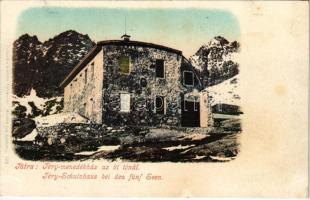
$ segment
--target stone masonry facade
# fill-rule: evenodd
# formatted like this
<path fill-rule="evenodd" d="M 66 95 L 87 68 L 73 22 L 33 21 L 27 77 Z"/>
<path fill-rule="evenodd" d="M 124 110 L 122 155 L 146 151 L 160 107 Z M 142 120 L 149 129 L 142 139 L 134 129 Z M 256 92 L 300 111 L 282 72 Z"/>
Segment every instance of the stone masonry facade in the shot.
<path fill-rule="evenodd" d="M 103 55 L 101 50 L 72 80 L 64 89 L 64 108 L 65 112 L 73 112 L 78 113 L 83 116 L 90 119 L 90 120 L 98 123 L 102 123 L 102 89 L 103 81 L 102 83 L 103 71 Z"/>
<path fill-rule="evenodd" d="M 94 49 L 78 65 L 62 84 L 64 88 L 64 107 L 66 112 L 76 112 L 95 123 L 103 123 L 117 126 L 126 125 L 149 126 L 181 126 L 182 112 L 182 100 L 187 99 L 199 102 L 204 102 L 199 93 L 203 87 L 198 77 L 187 60 L 180 51 L 157 45 L 147 43 L 117 40 L 119 41 L 98 43 Z M 162 61 L 164 77 L 157 77 L 156 65 L 157 61 Z M 191 85 L 184 84 L 184 73 L 192 74 L 193 80 Z M 125 73 L 121 71 L 121 65 L 120 60 L 125 57 L 129 63 Z M 157 112 L 157 97 L 161 97 L 161 104 L 163 108 L 161 113 Z M 200 104 L 200 110 L 208 112 L 208 107 Z M 199 116 L 209 116 L 204 113 Z M 127 104 L 126 109 L 121 107 Z M 208 124 L 201 119 L 204 125 Z"/>

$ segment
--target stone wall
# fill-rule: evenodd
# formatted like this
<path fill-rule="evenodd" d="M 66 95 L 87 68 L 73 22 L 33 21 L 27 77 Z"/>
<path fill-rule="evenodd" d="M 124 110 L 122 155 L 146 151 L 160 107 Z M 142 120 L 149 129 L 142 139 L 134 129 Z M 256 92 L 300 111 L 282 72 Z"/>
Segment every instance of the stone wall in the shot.
<path fill-rule="evenodd" d="M 152 126 L 181 126 L 181 97 L 189 98 L 193 95 L 199 100 L 199 92 L 203 87 L 189 62 L 179 53 L 173 51 L 155 48 L 150 45 L 149 46 L 119 45 L 110 44 L 108 45 L 103 45 L 101 50 L 96 55 L 73 79 L 64 89 L 64 108 L 65 112 L 76 112 L 96 123 L 120 126 L 125 125 Z M 164 97 L 164 114 L 156 113 L 155 100 L 157 96 Z M 156 77 L 156 60 L 164 60 L 164 78 L 160 78 Z M 193 72 L 194 78 L 194 85 L 185 85 L 183 79 L 183 71 L 189 71 Z M 120 73 L 120 59 L 124 57 L 129 58 L 129 73 Z M 121 110 L 121 97 L 130 95 L 130 111 L 125 111 Z M 146 84 L 143 86 L 140 79 L 146 80 Z M 91 64 L 94 63 L 94 68 Z"/>
<path fill-rule="evenodd" d="M 204 91 L 200 93 L 200 127 L 210 127 L 214 126 L 214 122 L 213 120 L 212 113 L 209 96 L 207 92 L 205 91 Z"/>
<path fill-rule="evenodd" d="M 181 94 L 188 92 L 196 88 L 201 87 L 198 80 L 195 79 L 195 86 L 189 88 L 182 85 L 182 70 L 191 70 L 190 66 L 186 65 L 182 56 L 176 53 L 157 49 L 150 47 L 122 46 L 108 45 L 103 47 L 105 58 L 104 62 L 103 107 L 103 122 L 108 124 L 119 125 L 126 124 L 148 126 L 180 126 L 181 118 Z M 120 93 L 125 93 L 130 94 L 130 112 L 120 112 Z M 119 59 L 124 56 L 130 57 L 130 73 L 126 74 L 119 73 Z M 155 65 L 156 59 L 160 59 L 164 60 L 165 72 L 165 78 L 156 78 L 155 69 Z M 165 97 L 164 103 L 165 105 L 165 114 L 157 114 L 155 111 L 155 100 L 156 96 L 161 96 Z M 140 83 L 141 78 L 147 79 L 147 85 L 143 88 Z"/>
<path fill-rule="evenodd" d="M 73 79 L 64 89 L 64 112 L 74 112 L 78 113 L 94 122 L 98 123 L 102 123 L 102 96 L 103 74 L 103 51 L 101 50 Z"/>

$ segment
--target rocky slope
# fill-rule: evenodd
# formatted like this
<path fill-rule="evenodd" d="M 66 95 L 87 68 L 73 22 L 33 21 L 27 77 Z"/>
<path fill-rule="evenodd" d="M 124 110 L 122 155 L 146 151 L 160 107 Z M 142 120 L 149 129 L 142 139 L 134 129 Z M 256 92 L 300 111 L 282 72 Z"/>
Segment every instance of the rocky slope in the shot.
<path fill-rule="evenodd" d="M 219 84 L 207 87 L 204 91 L 208 91 L 211 106 L 218 104 L 227 104 L 240 106 L 240 89 L 239 85 L 240 79 L 240 75 L 237 75 L 233 77 L 224 81 Z"/>
<path fill-rule="evenodd" d="M 16 153 L 23 159 L 30 160 L 58 161 L 63 160 L 95 160 L 99 159 L 104 160 L 118 160 L 140 162 L 223 162 L 233 160 L 238 155 L 239 149 L 238 137 L 240 132 L 235 130 L 228 130 L 226 131 L 218 129 L 202 130 L 198 133 L 196 129 L 189 129 L 184 131 L 168 129 L 150 129 L 146 127 L 109 127 L 104 125 L 92 124 L 59 124 L 55 126 L 37 128 L 37 132 L 34 133 L 35 137 L 33 143 L 28 143 L 18 140 L 14 141 Z"/>
<path fill-rule="evenodd" d="M 239 66 L 236 61 L 236 57 L 239 51 L 239 43 L 236 41 L 230 42 L 223 37 L 217 36 L 207 43 L 201 46 L 197 52 L 189 59 L 191 63 L 198 71 L 205 86 L 210 86 L 218 84 L 230 78 L 231 78 L 239 73 Z"/>
<path fill-rule="evenodd" d="M 63 97 L 59 96 L 55 96 L 50 98 L 46 98 L 38 97 L 35 91 L 35 90 L 32 89 L 29 95 L 24 95 L 23 97 L 19 97 L 15 95 L 13 95 L 13 99 L 12 104 L 13 104 L 12 111 L 13 117 L 14 119 L 27 118 L 34 118 L 38 116 L 45 116 L 60 113 L 63 109 Z"/>
<path fill-rule="evenodd" d="M 44 42 L 39 41 L 36 36 L 29 36 L 27 33 L 21 36 L 13 43 L 13 88 L 14 94 L 18 96 L 29 95 L 32 88 L 35 89 L 39 97 L 48 97 L 60 95 L 61 91 L 58 87 L 58 85 L 68 73 L 95 44 L 89 37 L 88 35 L 84 35 L 72 30 L 68 30 Z"/>

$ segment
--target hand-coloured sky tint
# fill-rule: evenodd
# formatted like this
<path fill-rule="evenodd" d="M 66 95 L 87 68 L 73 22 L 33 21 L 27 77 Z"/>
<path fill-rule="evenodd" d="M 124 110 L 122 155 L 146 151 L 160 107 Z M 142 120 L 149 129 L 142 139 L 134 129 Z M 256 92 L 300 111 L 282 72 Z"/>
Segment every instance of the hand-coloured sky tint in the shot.
<path fill-rule="evenodd" d="M 196 52 L 201 45 L 207 42 L 215 36 L 221 35 L 231 41 L 240 39 L 240 31 L 238 21 L 231 13 L 223 10 L 195 9 L 194 8 L 182 9 L 135 9 L 113 8 L 67 8 L 45 7 L 43 8 L 35 8 L 29 9 L 23 12 L 18 19 L 17 32 L 17 37 L 25 33 L 38 36 L 39 40 L 44 41 L 66 30 L 75 30 L 83 34 L 88 34 L 92 40 L 98 41 L 102 40 L 119 39 L 121 35 L 125 33 L 125 15 L 127 23 L 127 34 L 131 35 L 133 40 L 150 42 L 168 46 L 183 51 L 185 56 L 189 56 Z"/>

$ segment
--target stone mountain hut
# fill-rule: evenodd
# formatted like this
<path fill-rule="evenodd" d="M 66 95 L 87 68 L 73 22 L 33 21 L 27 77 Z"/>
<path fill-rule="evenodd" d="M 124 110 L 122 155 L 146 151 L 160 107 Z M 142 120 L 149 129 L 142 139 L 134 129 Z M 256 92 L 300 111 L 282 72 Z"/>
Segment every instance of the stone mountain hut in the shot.
<path fill-rule="evenodd" d="M 183 55 L 181 51 L 164 46 L 155 44 L 130 40 L 130 36 L 125 34 L 122 40 L 116 40 L 100 41 L 96 45 L 74 68 L 65 78 L 60 85 L 64 90 L 64 110 L 68 112 L 75 112 L 85 117 L 94 123 L 114 125 L 161 126 L 207 127 L 210 123 L 210 114 L 211 110 L 208 104 L 208 100 L 205 94 L 200 92 L 203 88 L 201 81 L 191 65 Z"/>

